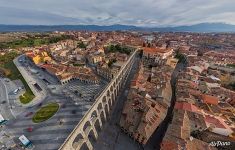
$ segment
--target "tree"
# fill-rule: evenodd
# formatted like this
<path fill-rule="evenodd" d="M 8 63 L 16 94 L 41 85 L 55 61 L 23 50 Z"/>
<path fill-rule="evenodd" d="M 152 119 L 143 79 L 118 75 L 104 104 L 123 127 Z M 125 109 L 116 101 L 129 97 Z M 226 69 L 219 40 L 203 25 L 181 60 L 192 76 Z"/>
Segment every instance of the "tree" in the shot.
<path fill-rule="evenodd" d="M 81 48 L 86 48 L 86 46 L 82 41 L 78 43 L 78 47 Z"/>
<path fill-rule="evenodd" d="M 109 52 L 113 53 L 117 52 L 124 53 L 128 55 L 131 53 L 131 49 L 127 47 L 124 47 L 118 44 L 116 45 L 110 45 L 107 50 Z"/>
<path fill-rule="evenodd" d="M 116 46 L 115 44 L 115 49 L 118 51 L 122 51 L 123 50 L 119 44 L 117 44 Z"/>
<path fill-rule="evenodd" d="M 176 58 L 180 61 L 178 62 L 186 63 L 187 61 L 186 56 L 184 54 L 180 53 L 179 49 L 177 50 L 176 51 L 175 59 Z"/>

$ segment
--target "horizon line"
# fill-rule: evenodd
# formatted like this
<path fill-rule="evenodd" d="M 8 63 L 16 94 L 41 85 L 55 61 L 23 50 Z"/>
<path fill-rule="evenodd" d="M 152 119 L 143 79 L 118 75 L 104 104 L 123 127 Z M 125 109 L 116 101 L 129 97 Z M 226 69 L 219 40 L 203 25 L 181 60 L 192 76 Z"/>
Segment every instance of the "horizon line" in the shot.
<path fill-rule="evenodd" d="M 219 24 L 230 25 L 235 26 L 235 24 L 233 24 L 222 22 L 201 22 L 203 23 L 190 24 L 180 25 L 176 25 L 172 26 L 170 25 L 164 26 L 158 25 L 160 26 L 143 26 L 145 25 L 139 26 L 135 25 L 119 24 L 104 25 L 92 24 L 49 24 L 51 25 L 43 24 L 0 24 L 0 26 L 95 26 L 106 27 L 118 25 L 123 26 L 130 26 L 142 28 L 166 28 L 186 26 L 191 26 L 203 24 Z"/>

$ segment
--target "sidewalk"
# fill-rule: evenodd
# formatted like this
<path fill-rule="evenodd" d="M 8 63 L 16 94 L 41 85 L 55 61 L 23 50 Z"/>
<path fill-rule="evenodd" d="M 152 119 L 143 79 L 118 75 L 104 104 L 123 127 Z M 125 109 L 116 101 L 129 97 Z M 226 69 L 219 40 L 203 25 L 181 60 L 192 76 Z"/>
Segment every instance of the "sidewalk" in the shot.
<path fill-rule="evenodd" d="M 15 117 L 13 113 L 12 114 L 12 109 L 10 107 L 9 97 L 8 94 L 8 90 L 4 82 L 4 79 L 0 79 L 0 113 L 4 118 L 8 120 L 13 118 Z"/>
<path fill-rule="evenodd" d="M 42 91 L 38 92 L 36 88 L 35 88 L 33 84 L 38 83 L 29 73 L 19 62 L 19 58 L 24 57 L 24 55 L 21 55 L 19 56 L 13 60 L 14 63 L 25 80 L 33 93 L 35 96 L 35 97 L 32 101 L 27 104 L 22 104 L 23 107 L 31 107 L 40 103 L 46 98 L 46 90 L 42 88 Z"/>

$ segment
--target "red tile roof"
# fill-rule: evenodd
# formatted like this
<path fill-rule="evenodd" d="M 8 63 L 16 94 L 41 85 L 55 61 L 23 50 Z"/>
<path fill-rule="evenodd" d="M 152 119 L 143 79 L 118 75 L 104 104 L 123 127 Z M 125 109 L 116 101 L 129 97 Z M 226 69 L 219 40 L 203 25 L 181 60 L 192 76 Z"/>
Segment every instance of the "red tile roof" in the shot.
<path fill-rule="evenodd" d="M 219 128 L 223 128 L 227 129 L 227 125 L 222 121 L 224 120 L 218 119 L 217 118 L 207 115 L 206 115 L 204 120 L 206 121 L 204 122 L 215 125 L 215 127 Z"/>
<path fill-rule="evenodd" d="M 202 96 L 202 100 L 204 103 L 218 105 L 218 101 L 219 101 L 217 97 L 209 95 L 203 94 Z"/>
<path fill-rule="evenodd" d="M 155 53 L 153 54 L 160 53 L 165 53 L 170 51 L 170 49 L 157 48 L 153 47 L 155 48 L 144 47 L 143 50 L 145 53 Z"/>
<path fill-rule="evenodd" d="M 185 102 L 176 102 L 175 107 L 175 109 L 179 109 L 193 112 L 197 113 L 201 113 L 201 112 L 198 107 L 192 104 Z"/>
<path fill-rule="evenodd" d="M 32 58 L 36 56 L 33 52 L 27 52 L 26 55 L 27 57 Z"/>

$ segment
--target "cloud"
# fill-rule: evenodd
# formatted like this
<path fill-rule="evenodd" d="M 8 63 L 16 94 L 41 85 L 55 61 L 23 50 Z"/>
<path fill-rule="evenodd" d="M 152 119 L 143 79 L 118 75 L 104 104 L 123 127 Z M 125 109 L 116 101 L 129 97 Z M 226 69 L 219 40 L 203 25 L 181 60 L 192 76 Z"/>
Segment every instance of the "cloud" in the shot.
<path fill-rule="evenodd" d="M 48 25 L 55 24 L 96 24 L 100 25 L 123 24 L 141 26 L 168 26 L 187 25 L 205 22 L 223 22 L 233 24 L 235 24 L 235 8 L 234 10 L 235 0 L 224 0 L 220 1 L 216 0 L 147 0 L 39 0 L 0 0 L 0 24 L 44 24 Z"/>
<path fill-rule="evenodd" d="M 35 24 L 74 24 L 80 19 L 74 18 L 61 16 L 59 15 L 53 14 L 46 12 L 36 11 L 26 10 L 14 8 L 4 7 L 0 7 L 0 14 L 1 14 L 0 24 L 20 24 L 22 25 Z"/>

